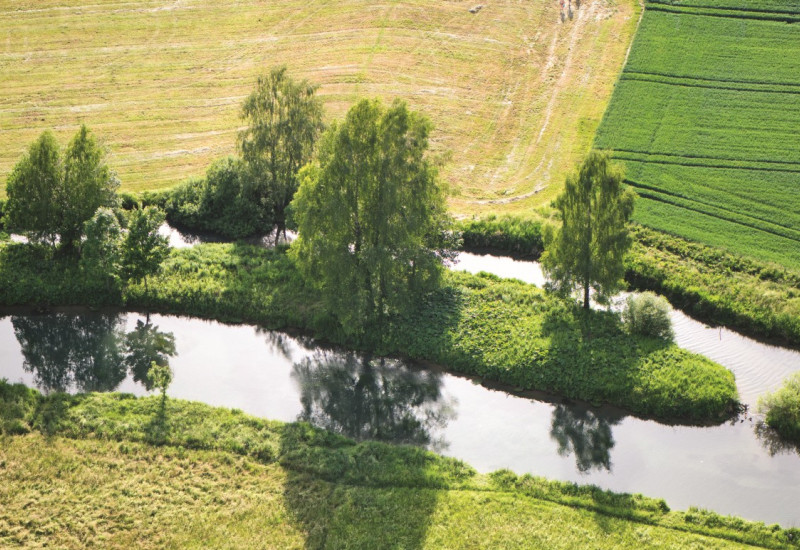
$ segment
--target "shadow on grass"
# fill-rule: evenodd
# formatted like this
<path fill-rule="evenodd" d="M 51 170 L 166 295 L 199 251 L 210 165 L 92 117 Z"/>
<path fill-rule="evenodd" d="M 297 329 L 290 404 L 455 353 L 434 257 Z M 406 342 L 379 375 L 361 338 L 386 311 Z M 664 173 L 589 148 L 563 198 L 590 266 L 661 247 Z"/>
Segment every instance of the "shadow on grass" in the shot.
<path fill-rule="evenodd" d="M 150 421 L 145 427 L 144 431 L 147 442 L 154 445 L 162 445 L 166 443 L 170 434 L 170 428 L 167 415 L 167 398 L 166 394 L 161 394 L 155 413 Z"/>
<path fill-rule="evenodd" d="M 307 535 L 306 548 L 344 547 L 355 548 L 423 548 L 438 498 L 437 489 L 457 487 L 471 480 L 475 473 L 473 469 L 456 460 L 440 457 L 417 447 L 371 442 L 358 443 L 302 423 L 285 425 L 281 438 L 280 462 L 287 472 L 284 496 L 285 503 L 295 522 Z"/>

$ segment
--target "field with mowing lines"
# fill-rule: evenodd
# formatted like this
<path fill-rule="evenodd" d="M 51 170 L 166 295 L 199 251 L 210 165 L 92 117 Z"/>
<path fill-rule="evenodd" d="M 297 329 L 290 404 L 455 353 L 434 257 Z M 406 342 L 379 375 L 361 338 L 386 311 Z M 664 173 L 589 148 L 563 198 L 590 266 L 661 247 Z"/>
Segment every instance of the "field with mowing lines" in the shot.
<path fill-rule="evenodd" d="M 677 235 L 792 268 L 800 268 L 800 25 L 786 23 L 800 20 L 800 1 L 753 0 L 649 0 L 629 57 L 596 138 L 597 147 L 612 149 L 615 157 L 626 164 L 626 178 L 641 196 L 634 217 L 642 224 Z"/>
<path fill-rule="evenodd" d="M 455 192 L 453 208 L 463 213 L 497 209 L 497 200 L 519 209 L 547 201 L 559 192 L 565 176 L 589 149 L 635 30 L 640 10 L 635 0 L 585 0 L 562 22 L 557 0 L 495 1 L 472 15 L 473 1 L 360 1 L 240 0 L 234 3 L 205 0 L 0 0 L 0 186 L 29 143 L 44 129 L 53 128 L 64 143 L 82 121 L 106 139 L 125 190 L 159 189 L 203 173 L 212 160 L 234 152 L 240 104 L 253 87 L 256 75 L 276 64 L 288 64 L 291 74 L 318 82 L 329 120 L 340 117 L 358 97 L 402 98 L 434 119 L 434 151 L 449 158 L 442 173 Z"/>

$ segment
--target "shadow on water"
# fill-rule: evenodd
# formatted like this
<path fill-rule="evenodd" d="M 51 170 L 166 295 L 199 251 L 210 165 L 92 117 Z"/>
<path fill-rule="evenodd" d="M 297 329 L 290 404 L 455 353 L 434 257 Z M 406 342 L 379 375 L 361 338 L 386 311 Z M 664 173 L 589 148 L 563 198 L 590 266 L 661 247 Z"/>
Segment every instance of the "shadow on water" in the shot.
<path fill-rule="evenodd" d="M 134 380 L 143 385 L 149 391 L 154 390 L 148 375 L 152 361 L 160 365 L 168 365 L 170 357 L 174 357 L 176 353 L 175 339 L 172 333 L 160 331 L 157 326 L 151 324 L 149 319 L 145 321 L 137 320 L 136 327 L 124 337 L 124 352 L 125 364 L 129 369 Z"/>
<path fill-rule="evenodd" d="M 790 454 L 795 453 L 800 457 L 800 443 L 791 442 L 781 438 L 777 431 L 766 424 L 763 420 L 758 420 L 754 426 L 754 433 L 763 447 L 772 457 L 781 454 Z"/>
<path fill-rule="evenodd" d="M 34 375 L 35 384 L 46 392 L 67 391 L 74 388 L 81 392 L 102 391 L 112 391 L 124 380 L 127 374 L 123 358 L 123 321 L 119 315 L 73 315 L 58 313 L 46 316 L 21 316 L 12 318 L 12 324 L 24 358 L 23 368 Z"/>
<path fill-rule="evenodd" d="M 580 406 L 559 404 L 555 406 L 552 415 L 550 436 L 557 443 L 559 455 L 564 456 L 575 455 L 575 461 L 578 471 L 582 473 L 588 473 L 594 470 L 612 472 L 612 466 L 610 453 L 615 444 L 611 427 L 621 422 L 623 417 L 602 415 Z"/>
<path fill-rule="evenodd" d="M 443 397 L 441 390 L 442 382 L 440 373 L 409 368 L 397 360 L 359 356 L 353 353 L 319 351 L 293 365 L 292 374 L 300 390 L 303 410 L 299 418 L 323 429 L 361 441 L 372 440 L 423 446 L 439 451 L 448 447 L 444 440 L 434 435 L 435 430 L 443 429 L 449 420 L 455 418 L 454 400 Z"/>
<path fill-rule="evenodd" d="M 75 391 L 82 392 L 101 392 L 114 391 L 127 376 L 129 370 L 134 380 L 144 385 L 149 392 L 152 388 L 146 376 L 152 361 L 167 366 L 170 357 L 176 354 L 174 334 L 160 331 L 148 321 L 137 321 L 136 329 L 126 334 L 124 330 L 124 318 L 118 314 L 79 314 L 56 313 L 41 316 L 31 315 L 12 317 L 11 321 L 24 358 L 23 369 L 34 375 L 34 384 L 46 393 Z"/>

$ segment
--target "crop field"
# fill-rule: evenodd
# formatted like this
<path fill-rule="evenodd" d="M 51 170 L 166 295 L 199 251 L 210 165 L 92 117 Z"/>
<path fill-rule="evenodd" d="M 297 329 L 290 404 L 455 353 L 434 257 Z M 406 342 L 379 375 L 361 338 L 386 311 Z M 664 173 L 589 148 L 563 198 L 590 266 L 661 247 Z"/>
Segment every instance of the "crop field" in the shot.
<path fill-rule="evenodd" d="M 83 121 L 107 142 L 125 191 L 168 187 L 203 172 L 214 159 L 234 152 L 241 102 L 252 89 L 257 75 L 278 64 L 287 64 L 291 75 L 319 84 L 329 120 L 337 118 L 359 97 L 402 98 L 434 120 L 433 151 L 445 160 L 441 173 L 453 191 L 453 208 L 460 212 L 521 208 L 547 201 L 558 193 L 566 175 L 590 147 L 636 27 L 640 9 L 634 0 L 582 0 L 561 16 L 558 0 L 496 1 L 471 14 L 475 1 L 367 1 L 159 0 L 0 0 L 0 187 L 23 152 L 43 129 L 54 129 L 63 144 Z"/>
<path fill-rule="evenodd" d="M 639 223 L 687 238 L 793 268 L 800 267 L 800 45 L 800 25 L 787 23 L 800 23 L 800 1 L 792 0 L 662 0 L 649 1 L 626 65 L 596 138 L 596 146 L 613 150 L 615 158 L 624 161 L 628 181 L 640 195 L 634 216 Z"/>

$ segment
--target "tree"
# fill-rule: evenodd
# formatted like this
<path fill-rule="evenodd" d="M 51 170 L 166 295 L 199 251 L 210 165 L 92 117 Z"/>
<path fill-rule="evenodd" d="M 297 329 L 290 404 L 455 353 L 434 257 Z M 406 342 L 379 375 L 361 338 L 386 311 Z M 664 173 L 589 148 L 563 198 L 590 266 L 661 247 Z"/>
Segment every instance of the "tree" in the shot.
<path fill-rule="evenodd" d="M 632 243 L 626 227 L 633 211 L 635 192 L 621 187 L 623 176 L 619 168 L 611 163 L 607 153 L 592 151 L 584 161 L 578 173 L 567 178 L 565 190 L 554 203 L 561 215 L 562 227 L 556 232 L 549 227 L 545 234 L 545 252 L 542 258 L 542 265 L 554 289 L 564 292 L 571 292 L 580 287 L 583 291 L 583 307 L 589 309 L 590 289 L 594 289 L 599 300 L 605 299 L 622 289 L 624 271 L 623 258 Z"/>
<path fill-rule="evenodd" d="M 288 76 L 286 66 L 272 68 L 269 74 L 259 77 L 256 88 L 243 104 L 241 116 L 248 124 L 248 128 L 239 134 L 239 149 L 251 172 L 250 184 L 251 194 L 263 210 L 264 217 L 271 220 L 276 230 L 276 243 L 279 233 L 286 233 L 286 210 L 298 187 L 297 173 L 311 158 L 316 140 L 323 127 L 322 122 L 323 109 L 321 100 L 315 96 L 317 88 L 306 81 L 296 82 Z"/>
<path fill-rule="evenodd" d="M 105 162 L 105 151 L 98 144 L 86 126 L 82 125 L 68 146 L 64 161 L 64 180 L 60 198 L 62 217 L 59 232 L 62 244 L 68 247 L 73 247 L 79 243 L 84 223 L 94 215 L 98 208 L 115 206 L 116 192 L 119 186 L 119 180 Z"/>
<path fill-rule="evenodd" d="M 423 115 L 408 110 L 405 103 L 396 101 L 388 110 L 378 101 L 363 100 L 351 108 L 342 124 L 333 124 L 321 140 L 318 162 L 303 169 L 300 187 L 293 203 L 299 236 L 291 251 L 306 276 L 320 286 L 330 309 L 348 332 L 357 332 L 372 323 L 380 338 L 387 315 L 413 303 L 413 298 L 437 284 L 446 253 L 449 218 L 446 212 L 444 191 L 438 183 L 436 169 L 426 156 L 431 123 Z"/>
<path fill-rule="evenodd" d="M 122 254 L 121 263 L 123 279 L 137 281 L 144 280 L 146 292 L 148 290 L 147 277 L 157 272 L 169 253 L 168 237 L 160 235 L 158 231 L 165 219 L 164 212 L 154 207 L 148 207 L 141 209 L 132 210 L 127 233 L 122 241 Z"/>
<path fill-rule="evenodd" d="M 28 153 L 16 164 L 8 178 L 6 189 L 8 198 L 5 208 L 5 222 L 8 230 L 26 233 L 33 240 L 55 243 L 59 228 L 59 207 L 58 202 L 59 190 L 63 181 L 63 167 L 59 146 L 53 134 L 46 130 L 30 147 Z"/>
<path fill-rule="evenodd" d="M 82 243 L 80 264 L 85 273 L 91 278 L 97 280 L 105 280 L 107 289 L 110 290 L 118 284 L 121 259 L 121 246 L 122 230 L 116 216 L 111 209 L 100 207 L 92 218 L 85 223 L 84 230 L 87 239 Z"/>
<path fill-rule="evenodd" d="M 6 209 L 10 229 L 26 233 L 35 240 L 55 243 L 57 236 L 64 248 L 73 249 L 79 243 L 84 223 L 102 206 L 113 206 L 119 181 L 105 163 L 105 151 L 98 144 L 86 126 L 82 126 L 71 141 L 62 159 L 58 144 L 51 132 L 45 131 L 17 164 L 9 177 L 7 184 L 8 201 Z"/>

